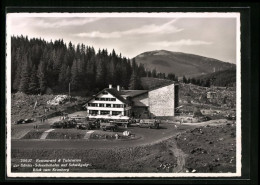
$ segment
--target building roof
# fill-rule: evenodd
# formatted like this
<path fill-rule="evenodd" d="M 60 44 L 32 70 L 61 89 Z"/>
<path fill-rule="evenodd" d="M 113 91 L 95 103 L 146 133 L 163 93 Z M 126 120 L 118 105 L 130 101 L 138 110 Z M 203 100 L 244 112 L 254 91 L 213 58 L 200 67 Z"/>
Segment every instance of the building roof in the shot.
<path fill-rule="evenodd" d="M 161 88 L 167 86 L 171 85 L 172 84 L 179 85 L 172 81 L 171 81 L 162 85 L 151 88 L 147 90 L 125 90 L 117 91 L 117 89 L 115 88 L 106 88 L 101 91 L 89 99 L 88 99 L 86 103 L 87 103 L 98 95 L 104 91 L 106 91 L 122 102 L 126 104 L 127 104 L 131 103 L 131 101 L 127 99 L 123 98 L 128 96 L 132 98 L 147 93 L 149 91 L 150 91 Z"/>
<path fill-rule="evenodd" d="M 124 90 L 120 91 L 121 95 L 126 95 L 132 97 L 138 96 L 142 94 L 144 94 L 148 92 L 148 90 Z"/>
<path fill-rule="evenodd" d="M 175 85 L 179 85 L 179 84 L 173 81 L 170 81 L 161 85 L 149 88 L 148 92 L 149 91 L 150 91 L 161 88 L 174 84 Z"/>
<path fill-rule="evenodd" d="M 155 78 L 149 77 L 142 77 L 141 80 L 142 85 L 144 89 L 151 90 L 157 89 L 165 86 L 172 85 L 170 84 L 178 85 L 178 82 L 166 79 Z"/>
<path fill-rule="evenodd" d="M 104 92 L 104 90 L 111 94 L 122 102 L 126 104 L 128 104 L 132 102 L 128 100 L 123 98 L 121 95 L 124 95 L 120 92 L 122 91 L 117 91 L 117 89 L 111 88 L 107 88 L 103 90 Z"/>
<path fill-rule="evenodd" d="M 103 92 L 106 91 L 122 102 L 126 104 L 128 104 L 132 102 L 128 100 L 123 98 L 121 95 L 122 95 L 120 92 L 113 88 L 106 88 L 104 89 L 103 90 L 99 92 L 95 95 L 92 97 L 88 99 L 86 103 L 87 103 L 94 98 Z"/>

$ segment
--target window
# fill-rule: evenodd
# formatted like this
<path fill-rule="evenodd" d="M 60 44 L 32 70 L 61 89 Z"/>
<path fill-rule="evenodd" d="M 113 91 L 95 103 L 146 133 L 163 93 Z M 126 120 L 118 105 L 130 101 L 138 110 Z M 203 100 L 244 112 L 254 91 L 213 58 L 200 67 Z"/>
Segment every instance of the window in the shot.
<path fill-rule="evenodd" d="M 89 114 L 93 115 L 97 115 L 98 114 L 98 110 L 89 110 Z"/>
<path fill-rule="evenodd" d="M 111 104 L 106 104 L 106 107 L 111 107 Z"/>
<path fill-rule="evenodd" d="M 100 111 L 101 116 L 102 115 L 105 115 L 110 114 L 110 111 Z"/>
<path fill-rule="evenodd" d="M 99 104 L 99 107 L 104 107 L 104 104 Z"/>
<path fill-rule="evenodd" d="M 121 111 L 112 111 L 112 115 L 118 115 L 122 113 Z"/>
<path fill-rule="evenodd" d="M 116 98 L 100 98 L 96 97 L 95 100 L 104 101 L 116 101 Z"/>
<path fill-rule="evenodd" d="M 93 107 L 97 107 L 99 105 L 95 103 L 88 103 L 88 106 Z"/>
<path fill-rule="evenodd" d="M 113 107 L 116 108 L 123 108 L 125 106 L 122 104 L 113 104 Z"/>

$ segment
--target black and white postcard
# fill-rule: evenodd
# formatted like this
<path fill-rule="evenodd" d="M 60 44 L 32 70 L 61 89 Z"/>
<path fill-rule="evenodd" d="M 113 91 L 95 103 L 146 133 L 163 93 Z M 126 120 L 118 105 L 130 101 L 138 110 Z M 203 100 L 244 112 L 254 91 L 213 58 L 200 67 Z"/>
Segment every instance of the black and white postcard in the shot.
<path fill-rule="evenodd" d="M 240 177 L 242 168 L 241 157 L 241 67 L 240 12 L 219 12 L 197 13 L 193 12 L 105 13 L 16 13 L 6 13 L 6 37 L 7 41 L 6 56 L 6 122 L 7 136 L 6 165 L 7 177 L 102 177 L 106 178 L 123 177 Z"/>

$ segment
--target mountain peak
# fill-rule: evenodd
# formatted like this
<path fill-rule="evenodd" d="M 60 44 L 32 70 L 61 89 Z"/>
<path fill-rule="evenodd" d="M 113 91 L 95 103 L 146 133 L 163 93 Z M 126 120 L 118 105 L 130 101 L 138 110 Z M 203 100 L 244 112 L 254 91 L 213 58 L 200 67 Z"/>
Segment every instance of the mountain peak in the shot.
<path fill-rule="evenodd" d="M 197 55 L 179 52 L 176 52 L 164 50 L 153 50 L 155 51 L 150 51 L 142 53 L 136 56 L 135 59 L 137 63 L 142 63 L 148 69 L 155 69 L 159 72 L 166 73 L 166 74 L 170 73 L 174 73 L 178 76 L 196 77 L 204 74 L 208 74 L 216 71 L 220 71 L 232 68 L 235 68 L 235 64 L 225 62 L 215 59 Z"/>

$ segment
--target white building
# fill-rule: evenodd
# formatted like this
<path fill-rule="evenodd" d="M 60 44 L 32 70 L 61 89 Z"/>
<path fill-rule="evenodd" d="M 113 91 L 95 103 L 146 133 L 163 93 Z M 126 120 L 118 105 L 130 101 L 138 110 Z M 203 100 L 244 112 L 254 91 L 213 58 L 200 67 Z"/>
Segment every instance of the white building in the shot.
<path fill-rule="evenodd" d="M 131 117 L 133 116 L 138 118 L 145 114 L 149 114 L 150 117 L 165 117 L 169 118 L 173 117 L 175 113 L 175 109 L 178 105 L 178 86 L 172 82 L 163 86 L 148 90 L 122 90 L 118 85 L 117 88 L 112 88 L 112 85 L 109 85 L 109 88 L 104 89 L 88 100 L 85 106 L 89 115 L 102 117 L 103 116 L 126 116 Z"/>
<path fill-rule="evenodd" d="M 85 106 L 89 115 L 110 115 L 114 116 L 119 115 L 126 116 L 130 116 L 131 105 L 131 101 L 126 98 L 123 98 L 120 93 L 120 88 L 118 85 L 117 89 L 112 88 L 112 85 L 109 85 L 109 88 L 107 88 L 101 91 L 90 99 L 88 101 L 86 105 Z"/>

